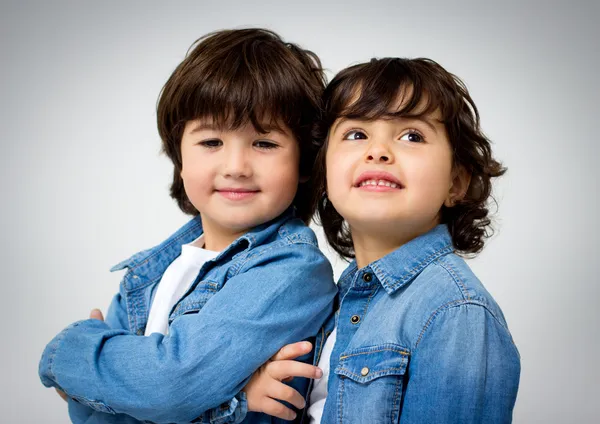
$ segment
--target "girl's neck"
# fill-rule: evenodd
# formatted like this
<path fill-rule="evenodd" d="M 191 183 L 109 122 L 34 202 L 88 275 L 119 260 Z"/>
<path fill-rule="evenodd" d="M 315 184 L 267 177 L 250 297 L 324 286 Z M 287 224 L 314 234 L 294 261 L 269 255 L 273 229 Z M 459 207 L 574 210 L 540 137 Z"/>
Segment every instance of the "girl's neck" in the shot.
<path fill-rule="evenodd" d="M 352 237 L 357 265 L 360 269 L 392 252 L 413 239 L 433 229 L 437 225 L 437 221 L 426 227 L 419 230 L 409 229 L 405 231 L 394 231 L 388 228 L 387 231 L 363 231 L 351 226 Z"/>

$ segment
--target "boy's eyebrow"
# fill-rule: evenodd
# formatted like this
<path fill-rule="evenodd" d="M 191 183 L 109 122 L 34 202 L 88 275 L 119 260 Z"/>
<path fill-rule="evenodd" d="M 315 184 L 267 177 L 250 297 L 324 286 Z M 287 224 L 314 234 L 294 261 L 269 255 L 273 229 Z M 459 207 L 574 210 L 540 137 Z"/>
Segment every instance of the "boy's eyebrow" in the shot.
<path fill-rule="evenodd" d="M 219 126 L 212 123 L 200 122 L 195 124 L 193 128 L 191 129 L 190 134 L 193 134 L 204 130 L 208 130 L 219 131 L 224 129 Z M 276 125 L 264 125 L 263 123 L 262 128 L 266 131 L 265 133 L 277 132 L 283 135 L 288 135 L 288 133 L 282 128 Z"/>
<path fill-rule="evenodd" d="M 202 122 L 195 124 L 190 133 L 191 134 L 205 130 L 216 130 L 218 129 L 215 125 L 203 122 Z"/>
<path fill-rule="evenodd" d="M 276 125 L 264 125 L 263 123 L 262 128 L 267 132 L 265 133 L 277 132 L 283 135 L 288 135 L 288 133 L 282 128 Z"/>

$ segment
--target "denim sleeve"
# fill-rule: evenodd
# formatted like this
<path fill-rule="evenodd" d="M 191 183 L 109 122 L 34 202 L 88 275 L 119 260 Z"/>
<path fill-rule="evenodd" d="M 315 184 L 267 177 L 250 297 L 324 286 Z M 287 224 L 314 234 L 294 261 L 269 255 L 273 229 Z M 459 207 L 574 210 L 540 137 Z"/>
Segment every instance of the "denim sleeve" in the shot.
<path fill-rule="evenodd" d="M 463 424 L 476 423 L 510 423 L 518 387 L 520 372 L 520 358 L 508 330 L 483 306 L 476 304 L 460 304 L 435 313 L 420 335 L 409 362 L 409 373 L 401 416 L 401 424 L 432 422 L 457 423 Z"/>
<path fill-rule="evenodd" d="M 69 416 L 73 424 L 90 424 L 101 423 L 105 424 L 116 423 L 122 424 L 131 423 L 140 423 L 140 421 L 122 414 L 112 414 L 98 411 L 85 403 L 69 398 L 68 403 Z M 120 292 L 113 297 L 105 316 L 105 322 L 111 329 L 128 329 L 128 321 L 126 307 L 124 300 Z"/>
<path fill-rule="evenodd" d="M 270 253 L 257 256 L 246 264 L 241 273 L 229 279 L 223 288 L 212 297 L 198 313 L 180 316 L 171 324 L 168 336 L 154 334 L 148 337 L 135 336 L 126 330 L 110 328 L 106 323 L 95 320 L 80 321 L 69 326 L 48 344 L 42 356 L 39 372 L 43 385 L 58 387 L 74 398 L 102 412 L 127 414 L 137 419 L 158 422 L 190 422 L 199 417 L 211 415 L 210 422 L 241 421 L 246 411 L 237 407 L 245 399 L 233 403 L 253 372 L 282 346 L 315 335 L 330 312 L 337 288 L 333 282 L 331 266 L 315 245 L 297 244 L 278 248 Z"/>

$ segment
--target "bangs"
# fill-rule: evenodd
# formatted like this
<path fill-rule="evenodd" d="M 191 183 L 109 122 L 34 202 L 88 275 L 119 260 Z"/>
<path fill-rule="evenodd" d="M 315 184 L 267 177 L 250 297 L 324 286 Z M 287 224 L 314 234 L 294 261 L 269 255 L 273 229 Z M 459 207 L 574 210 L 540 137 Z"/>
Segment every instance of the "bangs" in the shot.
<path fill-rule="evenodd" d="M 454 98 L 456 96 L 448 84 L 454 84 L 454 81 L 448 81 L 447 72 L 438 72 L 429 59 L 408 60 L 397 58 L 374 59 L 369 62 L 351 67 L 341 72 L 332 82 L 326 107 L 331 118 L 367 120 L 403 118 L 422 118 L 439 110 L 442 123 L 448 122 L 456 116 L 460 108 Z"/>
<path fill-rule="evenodd" d="M 173 123 L 177 126 L 194 119 L 208 119 L 217 127 L 227 130 L 236 130 L 249 123 L 260 133 L 265 133 L 274 128 L 283 131 L 282 124 L 292 129 L 297 127 L 310 120 L 306 111 L 314 112 L 320 101 L 318 91 L 311 87 L 309 82 L 299 77 L 297 69 L 299 65 L 290 51 L 285 48 L 276 49 L 269 45 L 270 40 L 252 40 L 222 51 L 222 57 L 216 58 L 212 56 L 209 61 L 191 64 L 190 69 L 184 70 L 186 77 L 178 88 L 181 97 L 174 100 Z M 200 58 L 208 55 L 194 53 Z"/>
<path fill-rule="evenodd" d="M 211 121 L 214 126 L 220 129 L 232 131 L 237 130 L 250 123 L 260 133 L 266 133 L 273 128 L 283 131 L 282 125 L 292 128 L 298 125 L 301 120 L 300 108 L 291 107 L 290 97 L 299 97 L 299 94 L 289 93 L 283 93 L 279 90 L 258 89 L 257 84 L 252 75 L 246 70 L 238 68 L 236 74 L 228 74 L 228 70 L 220 70 L 223 76 L 217 76 L 187 89 L 181 91 L 187 94 L 181 100 L 177 113 L 177 120 L 180 125 L 188 121 L 199 119 L 205 119 Z"/>

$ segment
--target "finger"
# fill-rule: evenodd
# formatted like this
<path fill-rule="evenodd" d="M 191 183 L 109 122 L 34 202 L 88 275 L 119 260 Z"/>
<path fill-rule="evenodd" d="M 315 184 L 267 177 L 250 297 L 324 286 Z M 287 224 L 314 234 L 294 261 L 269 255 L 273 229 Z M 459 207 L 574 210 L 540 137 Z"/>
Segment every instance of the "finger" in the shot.
<path fill-rule="evenodd" d="M 262 400 L 263 406 L 262 411 L 267 414 L 272 416 L 286 420 L 292 420 L 296 417 L 296 413 L 292 410 L 281 403 L 273 399 L 269 398 L 265 398 Z"/>
<path fill-rule="evenodd" d="M 291 387 L 279 382 L 270 386 L 267 395 L 272 398 L 278 400 L 285 401 L 295 406 L 296 408 L 301 409 L 305 407 L 305 400 L 303 396 L 297 391 Z"/>
<path fill-rule="evenodd" d="M 309 342 L 303 341 L 290 344 L 284 346 L 273 356 L 272 360 L 285 360 L 294 359 L 300 356 L 304 355 L 308 353 L 312 350 L 312 344 Z"/>
<path fill-rule="evenodd" d="M 267 371 L 270 376 L 280 381 L 285 380 L 291 377 L 303 377 L 315 379 L 321 378 L 323 373 L 320 368 L 312 365 L 297 361 L 289 360 L 282 360 L 278 361 L 274 361 L 267 364 Z"/>
<path fill-rule="evenodd" d="M 62 391 L 56 388 L 55 389 L 56 391 L 59 396 L 66 402 L 68 401 L 68 396 Z"/>
<path fill-rule="evenodd" d="M 104 318 L 102 313 L 101 310 L 97 309 L 92 309 L 90 313 L 90 319 L 94 319 L 102 321 L 104 321 Z"/>

